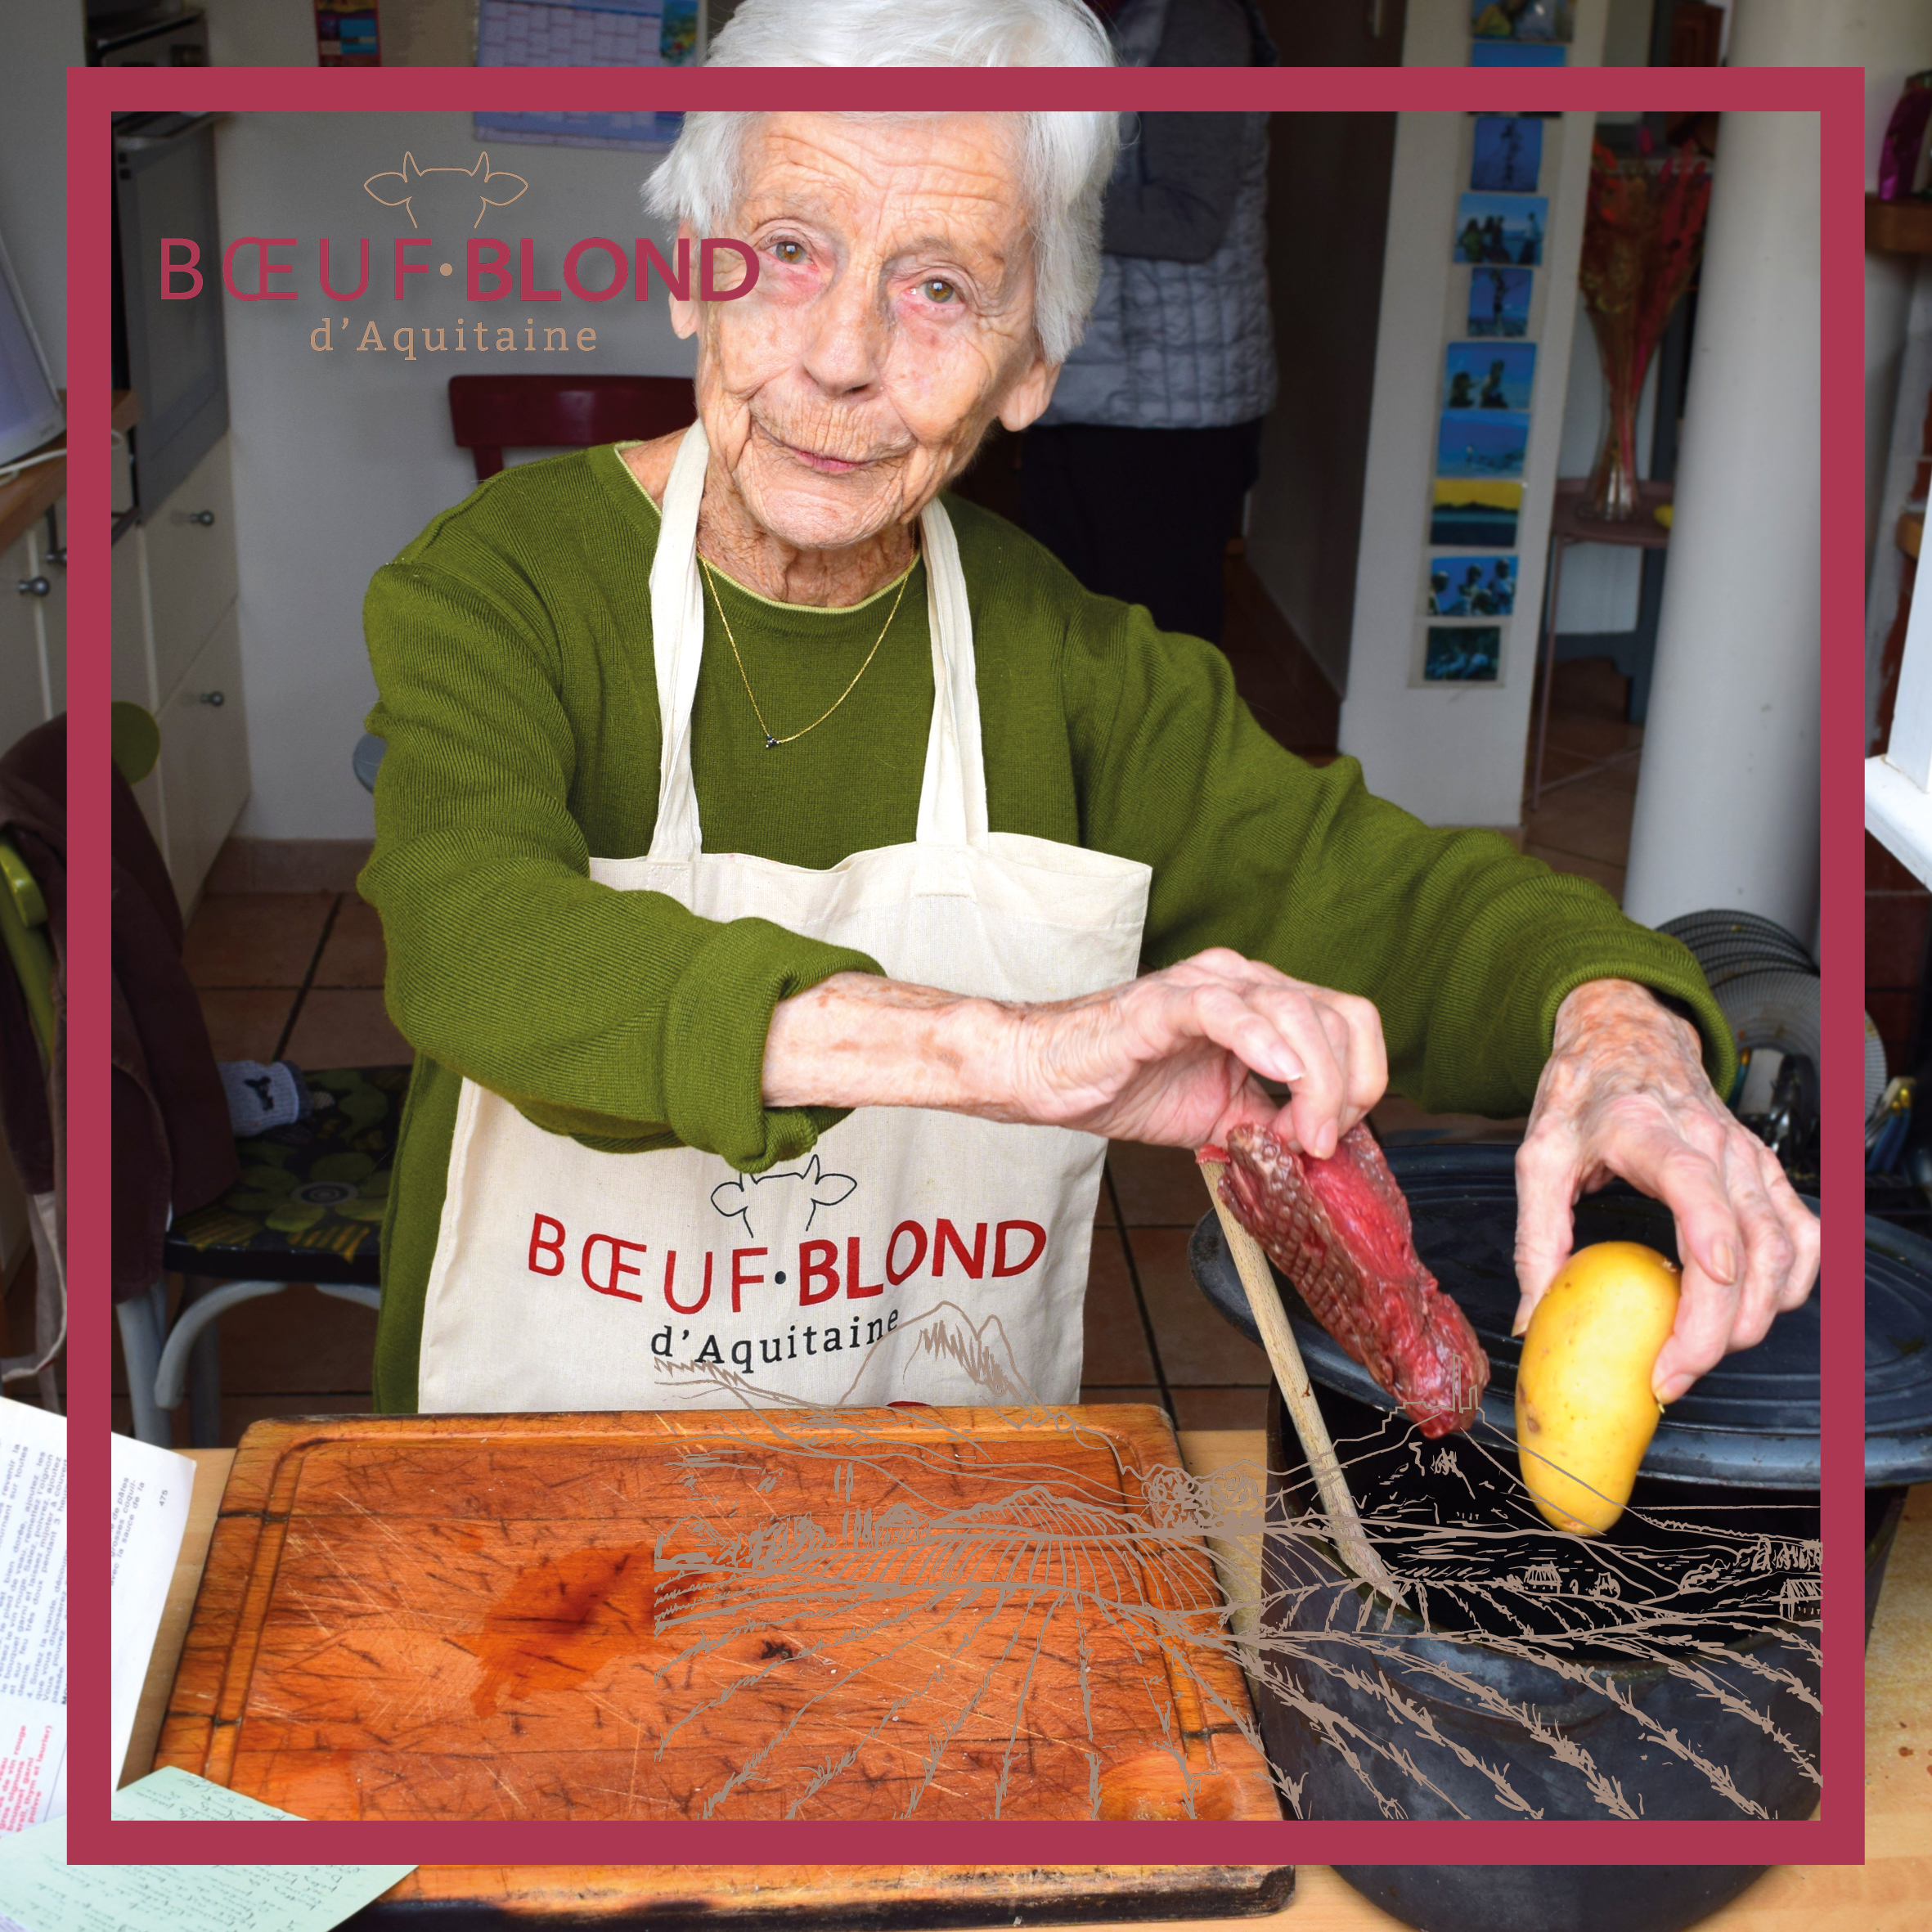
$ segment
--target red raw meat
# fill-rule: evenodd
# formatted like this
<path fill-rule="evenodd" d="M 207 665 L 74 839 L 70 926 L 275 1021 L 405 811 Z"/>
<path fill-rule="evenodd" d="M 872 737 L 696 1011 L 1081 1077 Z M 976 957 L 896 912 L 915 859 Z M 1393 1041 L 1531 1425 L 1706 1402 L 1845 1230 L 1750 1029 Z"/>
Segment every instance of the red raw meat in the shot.
<path fill-rule="evenodd" d="M 1296 1152 L 1265 1130 L 1244 1126 L 1232 1132 L 1227 1148 L 1203 1148 L 1199 1160 L 1226 1163 L 1221 1197 L 1292 1283 L 1323 1327 L 1431 1439 L 1471 1426 L 1490 1373 L 1488 1359 L 1458 1304 L 1444 1294 L 1415 1251 L 1407 1203 L 1366 1125 L 1358 1125 L 1343 1137 L 1333 1157 L 1322 1161 Z"/>

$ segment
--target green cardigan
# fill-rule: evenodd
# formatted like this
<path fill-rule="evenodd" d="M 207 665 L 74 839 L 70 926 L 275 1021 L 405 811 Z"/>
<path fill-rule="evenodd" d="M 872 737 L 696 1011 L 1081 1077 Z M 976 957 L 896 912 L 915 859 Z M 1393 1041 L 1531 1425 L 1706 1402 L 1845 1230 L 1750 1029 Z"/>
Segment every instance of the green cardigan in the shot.
<path fill-rule="evenodd" d="M 659 515 L 613 446 L 508 469 L 433 523 L 372 581 L 364 615 L 380 698 L 368 727 L 388 742 L 375 792 L 376 847 L 359 884 L 384 927 L 389 1012 L 417 1051 L 383 1233 L 384 1293 L 375 1375 L 379 1409 L 413 1409 L 422 1318 L 462 1076 L 508 1097 L 535 1123 L 626 1160 L 682 1143 L 753 1172 L 803 1153 L 838 1113 L 763 1105 L 762 1053 L 774 1004 L 833 973 L 877 964 L 756 919 L 712 924 L 658 895 L 613 892 L 588 879 L 587 860 L 646 852 L 655 820 L 660 743 L 647 584 Z M 1530 1105 L 1561 1000 L 1589 978 L 1629 977 L 1689 1004 L 1720 1092 L 1732 1078 L 1732 1037 L 1688 952 L 1627 920 L 1599 887 L 1523 856 L 1495 833 L 1434 830 L 1366 792 L 1354 760 L 1315 768 L 1283 751 L 1253 721 L 1215 647 L 1155 629 L 1145 609 L 1088 594 L 1049 553 L 997 516 L 950 499 L 973 618 L 991 825 L 1143 860 L 1153 870 L 1143 963 L 1157 968 L 1216 944 L 1377 1004 L 1395 1088 L 1429 1109 L 1515 1117 Z M 932 689 L 923 564 L 917 564 L 883 648 L 847 701 L 797 744 L 767 749 L 744 685 L 780 735 L 808 724 L 837 699 L 878 638 L 896 586 L 848 611 L 780 605 L 720 578 L 743 676 L 711 609 L 693 723 L 693 764 L 705 846 L 814 869 L 914 838 Z"/>

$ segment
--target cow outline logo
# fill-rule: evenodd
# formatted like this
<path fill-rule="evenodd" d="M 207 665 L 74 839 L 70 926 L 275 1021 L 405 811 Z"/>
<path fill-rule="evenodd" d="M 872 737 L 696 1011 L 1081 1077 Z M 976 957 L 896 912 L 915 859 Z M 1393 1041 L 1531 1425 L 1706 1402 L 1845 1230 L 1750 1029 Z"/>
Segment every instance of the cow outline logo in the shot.
<path fill-rule="evenodd" d="M 374 174 L 363 183 L 366 193 L 386 207 L 402 207 L 408 214 L 412 227 L 418 227 L 411 204 L 416 183 L 428 175 L 460 174 L 471 177 L 483 191 L 478 215 L 471 227 L 477 227 L 491 209 L 508 206 L 528 191 L 527 179 L 506 170 L 492 170 L 487 152 L 480 152 L 476 163 L 468 168 L 458 166 L 425 168 L 416 164 L 412 153 L 406 151 L 402 168 Z M 514 191 L 496 200 L 487 191 L 490 185 L 498 182 L 515 184 Z M 400 183 L 402 192 L 393 195 L 378 191 L 377 183 Z"/>
<path fill-rule="evenodd" d="M 804 1228 L 808 1233 L 820 1208 L 839 1205 L 854 1192 L 857 1184 L 855 1177 L 822 1170 L 815 1152 L 803 1168 L 771 1170 L 762 1175 L 744 1175 L 715 1186 L 710 1197 L 715 1210 L 726 1219 L 742 1219 L 748 1239 L 757 1239 L 750 1212 L 756 1203 L 750 1190 L 772 1181 L 789 1180 L 804 1182 L 811 1206 Z"/>

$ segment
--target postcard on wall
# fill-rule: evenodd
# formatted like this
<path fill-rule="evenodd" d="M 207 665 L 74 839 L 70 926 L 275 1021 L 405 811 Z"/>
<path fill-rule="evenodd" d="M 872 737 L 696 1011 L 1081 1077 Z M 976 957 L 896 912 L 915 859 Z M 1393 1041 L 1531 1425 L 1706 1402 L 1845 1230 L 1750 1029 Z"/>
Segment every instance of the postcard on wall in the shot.
<path fill-rule="evenodd" d="M 1478 38 L 1533 43 L 1570 43 L 1574 32 L 1574 0 L 1470 0 L 1471 31 Z"/>
<path fill-rule="evenodd" d="M 1537 350 L 1533 344 L 1452 343 L 1447 348 L 1441 407 L 1446 410 L 1526 411 L 1530 408 Z"/>
<path fill-rule="evenodd" d="M 1425 682 L 1495 682 L 1499 676 L 1502 627 L 1432 625 L 1428 627 L 1423 667 Z"/>
<path fill-rule="evenodd" d="M 1566 49 L 1561 45 L 1508 41 L 1476 39 L 1472 43 L 1470 65 L 1477 68 L 1561 68 L 1566 65 Z"/>
<path fill-rule="evenodd" d="M 1520 483 L 1483 479 L 1438 479 L 1434 484 L 1430 543 L 1439 547 L 1513 549 L 1523 487 Z"/>
<path fill-rule="evenodd" d="M 1538 117 L 1485 115 L 1476 119 L 1470 186 L 1472 190 L 1531 194 L 1538 188 L 1542 154 L 1543 123 Z"/>
<path fill-rule="evenodd" d="M 1471 267 L 1466 326 L 1471 336 L 1486 338 L 1514 338 L 1525 335 L 1529 326 L 1534 281 L 1533 271 L 1525 268 L 1485 266 Z"/>
<path fill-rule="evenodd" d="M 1439 556 L 1431 559 L 1425 612 L 1427 616 L 1462 618 L 1512 615 L 1517 577 L 1517 558 L 1512 555 Z"/>
<path fill-rule="evenodd" d="M 1519 478 L 1523 474 L 1530 420 L 1526 411 L 1477 410 L 1445 410 L 1440 419 L 1436 469 L 1437 475 L 1446 478 Z"/>
<path fill-rule="evenodd" d="M 1548 226 L 1548 201 L 1542 196 L 1469 192 L 1460 196 L 1454 241 L 1454 259 L 1472 264 L 1534 267 L 1542 264 L 1543 239 Z"/>

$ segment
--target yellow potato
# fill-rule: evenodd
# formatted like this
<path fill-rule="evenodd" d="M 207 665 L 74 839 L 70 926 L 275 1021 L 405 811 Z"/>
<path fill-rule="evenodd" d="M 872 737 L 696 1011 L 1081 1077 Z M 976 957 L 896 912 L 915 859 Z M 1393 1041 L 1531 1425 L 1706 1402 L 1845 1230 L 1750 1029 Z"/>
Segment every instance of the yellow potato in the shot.
<path fill-rule="evenodd" d="M 1651 1369 L 1674 1323 L 1680 1270 L 1654 1250 L 1638 1243 L 1616 1242 L 1588 1246 L 1574 1253 L 1534 1311 L 1524 1342 L 1515 1398 L 1522 1479 L 1543 1516 L 1557 1529 L 1589 1535 L 1606 1532 L 1621 1514 L 1662 1412 L 1651 1391 Z"/>

